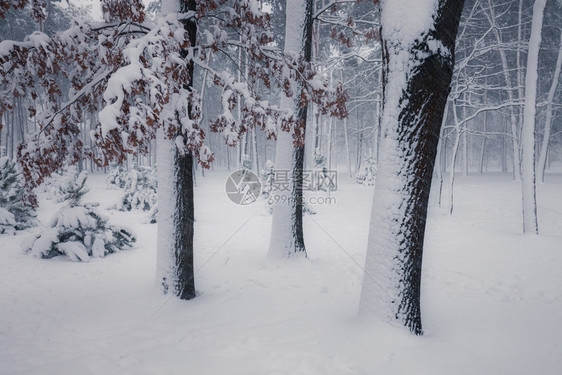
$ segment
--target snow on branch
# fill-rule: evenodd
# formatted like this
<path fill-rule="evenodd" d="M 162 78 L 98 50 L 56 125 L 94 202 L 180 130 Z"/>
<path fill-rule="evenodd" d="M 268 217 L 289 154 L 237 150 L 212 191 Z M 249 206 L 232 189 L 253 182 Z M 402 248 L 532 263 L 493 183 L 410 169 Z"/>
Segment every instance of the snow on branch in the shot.
<path fill-rule="evenodd" d="M 261 12 L 257 0 L 222 1 L 199 1 L 197 10 L 160 16 L 154 23 L 146 21 L 142 0 L 102 0 L 105 23 L 91 23 L 75 20 L 70 28 L 51 37 L 41 33 L 34 33 L 20 43 L 5 41 L 0 43 L 0 117 L 14 108 L 16 98 L 31 97 L 33 105 L 27 112 L 36 121 L 38 129 L 20 145 L 18 154 L 29 191 L 65 163 L 72 164 L 83 158 L 93 158 L 100 167 L 124 160 L 128 154 L 147 151 L 158 127 L 176 144 L 181 152 L 191 152 L 205 168 L 213 161 L 213 153 L 205 144 L 205 133 L 201 126 L 201 95 L 193 85 L 194 67 L 208 71 L 212 82 L 222 89 L 222 114 L 211 120 L 211 129 L 222 133 L 227 144 L 234 145 L 245 131 L 253 127 L 261 127 L 271 139 L 280 131 L 292 131 L 297 142 L 305 141 L 301 125 L 293 114 L 279 108 L 257 95 L 257 84 L 261 82 L 266 88 L 277 87 L 302 106 L 312 102 L 319 104 L 320 112 L 345 118 L 347 95 L 341 85 L 331 89 L 314 64 L 305 62 L 302 56 L 284 54 L 271 46 L 272 36 L 269 25 L 269 14 Z M 238 51 L 246 57 L 247 75 L 241 77 L 210 67 L 212 55 L 227 54 L 236 62 Z M 89 135 L 98 151 L 86 148 L 80 136 L 86 115 L 99 113 L 99 124 Z M 291 92 L 295 81 L 302 82 L 302 92 Z M 237 105 L 241 106 L 240 117 L 230 113 Z"/>
<path fill-rule="evenodd" d="M 23 9 L 26 5 L 30 4 L 31 8 L 31 17 L 37 21 L 44 21 L 46 18 L 46 13 L 45 11 L 47 0 L 0 0 L 0 19 L 6 18 L 6 12 L 12 9 L 16 10 L 19 9 Z"/>

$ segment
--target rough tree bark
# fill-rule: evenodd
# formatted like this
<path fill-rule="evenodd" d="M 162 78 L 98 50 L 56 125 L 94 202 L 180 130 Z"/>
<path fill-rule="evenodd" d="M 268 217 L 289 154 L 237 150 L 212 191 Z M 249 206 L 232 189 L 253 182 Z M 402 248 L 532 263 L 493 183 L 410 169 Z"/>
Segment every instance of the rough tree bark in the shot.
<path fill-rule="evenodd" d="M 302 184 L 305 150 L 304 145 L 295 145 L 293 136 L 289 133 L 279 131 L 277 140 L 275 166 L 276 170 L 283 173 L 287 170 L 287 190 L 273 192 L 280 198 L 273 208 L 272 229 L 269 250 L 269 256 L 278 257 L 285 257 L 298 254 L 306 256 L 303 232 L 303 199 Z M 313 10 L 314 0 L 288 0 L 286 8 L 287 12 L 284 51 L 287 53 L 302 54 L 307 62 L 311 62 L 312 52 L 312 42 Z M 305 133 L 307 117 L 308 105 L 300 105 L 300 94 L 302 90 L 302 83 L 295 82 L 292 86 L 293 97 L 288 98 L 283 95 L 281 99 L 281 107 L 291 109 L 296 116 L 301 126 L 301 131 Z M 277 181 L 278 186 L 284 183 Z"/>
<path fill-rule="evenodd" d="M 158 227 L 158 235 L 157 282 L 165 293 L 171 293 L 182 299 L 189 300 L 196 296 L 194 279 L 193 256 L 194 212 L 193 171 L 193 158 L 191 153 L 181 154 L 178 150 L 174 140 L 170 140 L 164 136 L 163 131 L 159 131 L 157 152 L 158 166 L 158 198 L 159 204 Z M 162 5 L 162 13 L 185 12 L 196 9 L 196 1 L 163 0 Z M 188 31 L 191 45 L 195 45 L 196 41 L 197 26 L 195 22 L 186 20 L 183 27 Z M 186 85 L 192 86 L 194 65 L 190 62 L 189 71 L 190 82 Z"/>
<path fill-rule="evenodd" d="M 381 31 L 383 47 L 383 87 L 384 101 L 382 123 L 383 138 L 381 144 L 369 235 L 366 264 L 360 303 L 360 314 L 377 316 L 383 319 L 408 328 L 412 333 L 419 335 L 423 334 L 420 310 L 420 294 L 423 244 L 429 194 L 439 135 L 453 71 L 455 41 L 464 0 L 429 0 L 417 1 L 414 7 L 409 0 L 382 0 L 381 5 Z"/>

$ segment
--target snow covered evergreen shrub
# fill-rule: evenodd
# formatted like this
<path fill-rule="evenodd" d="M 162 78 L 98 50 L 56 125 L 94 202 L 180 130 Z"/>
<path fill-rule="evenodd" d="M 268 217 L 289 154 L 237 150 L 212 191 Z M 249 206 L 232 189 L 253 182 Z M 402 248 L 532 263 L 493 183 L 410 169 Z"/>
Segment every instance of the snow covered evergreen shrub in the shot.
<path fill-rule="evenodd" d="M 8 233 L 13 234 L 15 234 L 15 229 L 16 223 L 15 218 L 13 214 L 7 210 L 1 207 L 0 208 L 0 234 Z"/>
<path fill-rule="evenodd" d="M 120 209 L 128 211 L 132 209 L 137 209 L 145 211 L 151 211 L 153 207 L 157 204 L 157 181 L 156 170 L 149 167 L 135 167 L 130 170 L 126 177 L 125 192 L 122 198 Z"/>
<path fill-rule="evenodd" d="M 319 148 L 316 148 L 315 152 L 313 157 L 315 165 L 316 168 L 320 168 L 324 167 L 327 160 L 326 156 L 322 155 L 322 154 Z"/>
<path fill-rule="evenodd" d="M 23 201 L 24 190 L 22 177 L 17 171 L 15 162 L 10 161 L 6 156 L 0 159 L 0 233 L 10 233 L 14 234 L 16 230 L 22 230 L 30 227 L 36 225 L 36 215 L 34 210 L 29 206 L 24 205 Z"/>
<path fill-rule="evenodd" d="M 46 228 L 32 237 L 24 246 L 25 251 L 37 257 L 44 258 L 50 258 L 60 255 L 66 255 L 73 261 L 88 261 L 90 257 L 102 257 L 109 253 L 132 247 L 135 238 L 130 230 L 108 224 L 106 219 L 96 212 L 94 208 L 98 204 L 91 204 L 81 203 L 81 199 L 87 191 L 85 187 L 87 174 L 84 170 L 68 184 L 65 194 L 65 205 L 61 207 Z"/>
<path fill-rule="evenodd" d="M 376 169 L 377 171 L 376 164 L 376 160 L 372 155 L 367 158 L 366 164 L 362 167 L 360 171 L 356 173 L 355 177 L 356 183 L 363 184 L 369 186 L 373 186 L 375 183 Z"/>
<path fill-rule="evenodd" d="M 128 175 L 128 171 L 126 167 L 122 165 L 115 165 L 110 171 L 106 179 L 106 182 L 109 187 L 122 189 L 126 187 Z"/>
<path fill-rule="evenodd" d="M 85 171 L 78 173 L 77 169 L 72 168 L 67 175 L 65 175 L 64 183 L 59 186 L 59 194 L 61 197 L 60 202 L 68 202 L 68 205 L 72 207 L 79 205 L 83 197 L 89 190 L 85 186 L 87 178 L 87 172 Z"/>
<path fill-rule="evenodd" d="M 37 188 L 41 191 L 47 193 L 46 198 L 49 200 L 53 198 L 58 202 L 63 202 L 65 201 L 70 190 L 76 189 L 76 182 L 80 173 L 76 166 L 65 166 L 55 172 L 42 184 Z M 85 194 L 88 191 L 84 191 Z"/>

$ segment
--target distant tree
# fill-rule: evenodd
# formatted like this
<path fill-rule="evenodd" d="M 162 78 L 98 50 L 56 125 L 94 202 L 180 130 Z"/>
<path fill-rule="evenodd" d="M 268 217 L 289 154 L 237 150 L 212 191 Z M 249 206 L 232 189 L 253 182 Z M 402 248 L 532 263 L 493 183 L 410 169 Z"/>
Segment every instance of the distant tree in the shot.
<path fill-rule="evenodd" d="M 306 256 L 303 229 L 303 175 L 305 152 L 304 142 L 307 123 L 309 98 L 307 93 L 306 82 L 313 82 L 316 87 L 322 87 L 327 84 L 318 77 L 314 81 L 314 71 L 308 71 L 290 82 L 286 89 L 290 94 L 281 98 L 280 106 L 287 109 L 294 114 L 298 125 L 298 131 L 293 134 L 282 133 L 278 136 L 276 150 L 275 166 L 283 180 L 277 182 L 287 187 L 274 192 L 281 197 L 273 207 L 272 228 L 268 255 L 276 257 L 288 257 L 296 255 Z M 315 0 L 288 0 L 286 4 L 286 21 L 284 45 L 284 54 L 291 56 L 297 62 L 299 58 L 308 64 L 312 62 L 313 28 Z M 345 105 L 347 98 L 341 85 L 335 88 L 341 101 L 332 107 L 320 106 L 319 111 L 323 113 L 342 118 L 347 116 Z"/>
<path fill-rule="evenodd" d="M 295 114 L 299 123 L 299 134 L 279 134 L 277 139 L 276 150 L 275 166 L 278 171 L 277 184 L 286 184 L 286 189 L 274 192 L 284 197 L 272 206 L 273 211 L 271 235 L 269 249 L 269 256 L 286 257 L 299 254 L 306 256 L 303 231 L 303 210 L 302 171 L 304 167 L 304 137 L 306 126 L 308 107 L 306 102 L 301 104 L 302 80 L 295 80 L 291 84 L 292 97 L 282 97 L 280 106 L 288 109 Z M 306 62 L 311 62 L 314 0 L 288 0 L 286 4 L 286 21 L 284 45 L 284 52 L 295 56 L 303 56 Z M 281 176 L 286 176 L 281 182 Z"/>
<path fill-rule="evenodd" d="M 525 78 L 525 95 L 524 118 L 521 132 L 522 148 L 522 198 L 523 220 L 523 232 L 539 234 L 537 214 L 536 191 L 536 171 L 535 167 L 536 159 L 535 144 L 536 124 L 535 126 L 538 73 L 538 61 L 541 42 L 542 29 L 546 0 L 535 0 L 533 10 L 533 16 L 527 61 L 527 68 Z"/>
<path fill-rule="evenodd" d="M 554 115 L 554 100 L 559 84 L 562 68 L 562 28 L 561 28 L 558 53 L 554 71 L 550 88 L 548 91 L 544 130 L 537 167 L 540 181 L 544 183 L 544 178 L 546 166 L 546 162 L 548 153 Z M 562 2 L 559 7 L 562 9 Z"/>

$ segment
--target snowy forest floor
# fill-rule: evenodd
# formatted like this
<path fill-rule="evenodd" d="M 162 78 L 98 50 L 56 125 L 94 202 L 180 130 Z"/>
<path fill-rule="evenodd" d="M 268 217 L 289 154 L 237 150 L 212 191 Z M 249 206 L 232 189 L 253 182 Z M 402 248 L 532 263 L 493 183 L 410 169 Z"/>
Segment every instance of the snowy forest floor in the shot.
<path fill-rule="evenodd" d="M 416 337 L 382 322 L 361 320 L 356 317 L 366 247 L 372 189 L 341 180 L 335 204 L 314 207 L 318 214 L 305 217 L 305 237 L 309 259 L 266 260 L 271 220 L 262 200 L 248 206 L 232 205 L 223 190 L 227 172 L 209 172 L 205 178 L 198 177 L 196 192 L 196 284 L 200 296 L 190 302 L 164 297 L 154 286 L 157 225 L 146 224 L 146 214 L 139 212 L 126 213 L 104 209 L 117 203 L 122 192 L 106 188 L 103 174 L 89 177 L 91 190 L 84 201 L 101 201 L 101 207 L 112 223 L 127 225 L 135 230 L 138 240 L 135 248 L 85 263 L 74 263 L 63 257 L 43 261 L 21 253 L 20 244 L 27 234 L 0 235 L 0 374 L 192 374 L 196 375 L 233 374 L 254 375 L 437 374 L 562 374 L 562 167 L 537 188 L 541 236 L 521 235 L 520 183 L 498 174 L 458 177 L 455 187 L 455 211 L 451 218 L 446 204 L 441 209 L 432 203 L 427 229 L 422 290 L 424 336 Z M 55 202 L 43 200 L 39 218 L 45 222 L 54 212 Z"/>

